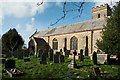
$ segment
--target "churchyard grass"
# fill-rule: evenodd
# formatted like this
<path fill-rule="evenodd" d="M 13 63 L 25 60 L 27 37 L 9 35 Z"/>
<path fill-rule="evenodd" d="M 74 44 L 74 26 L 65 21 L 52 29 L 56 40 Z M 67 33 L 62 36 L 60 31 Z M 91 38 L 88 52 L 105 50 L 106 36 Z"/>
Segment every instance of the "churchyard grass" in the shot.
<path fill-rule="evenodd" d="M 47 64 L 40 64 L 40 60 L 42 59 L 38 58 L 34 57 L 36 56 L 30 56 L 29 59 L 30 57 L 30 62 L 24 62 L 24 59 L 20 59 L 14 58 L 14 59 L 16 63 L 16 68 L 24 72 L 24 75 L 20 77 L 18 76 L 19 77 L 14 77 L 10 78 L 8 74 L 5 72 L 4 71 L 4 66 L 6 65 L 2 64 L 2 74 L 3 72 L 2 76 L 3 80 L 7 78 L 12 79 L 12 80 L 17 78 L 17 80 L 22 78 L 23 79 L 39 79 L 39 78 L 47 80 L 45 79 L 62 79 L 62 80 L 67 77 L 74 79 L 78 76 L 78 75 L 73 74 L 69 75 L 66 75 L 66 73 L 71 73 L 75 72 L 79 73 L 79 77 L 80 76 L 84 78 L 87 78 L 89 74 L 90 75 L 91 73 L 92 77 L 102 80 L 100 79 L 105 79 L 107 78 L 114 79 L 112 78 L 116 79 L 116 78 L 120 79 L 120 75 L 118 71 L 118 69 L 115 69 L 111 67 L 120 68 L 120 65 L 96 65 L 99 66 L 101 69 L 102 74 L 105 71 L 109 72 L 110 74 L 103 75 L 103 78 L 96 76 L 95 76 L 92 68 L 93 66 L 89 56 L 85 56 L 85 57 L 84 61 L 76 60 L 76 61 L 78 68 L 76 69 L 72 69 L 68 68 L 68 64 L 72 61 L 72 59 L 68 59 L 68 57 L 65 57 L 65 62 L 63 63 L 56 63 L 54 64 L 52 60 L 51 62 L 48 58 L 47 60 Z"/>

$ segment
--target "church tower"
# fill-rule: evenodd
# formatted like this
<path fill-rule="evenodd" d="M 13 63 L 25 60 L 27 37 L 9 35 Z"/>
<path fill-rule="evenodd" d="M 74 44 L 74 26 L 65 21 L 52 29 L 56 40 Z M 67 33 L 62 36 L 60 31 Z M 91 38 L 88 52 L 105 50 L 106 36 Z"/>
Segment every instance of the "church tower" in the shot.
<path fill-rule="evenodd" d="M 98 5 L 95 9 L 93 6 L 92 11 L 92 19 L 98 19 L 108 17 L 110 17 L 111 13 L 111 9 L 108 4 L 103 5 L 105 6 L 101 5 L 100 4 L 100 8 Z"/>

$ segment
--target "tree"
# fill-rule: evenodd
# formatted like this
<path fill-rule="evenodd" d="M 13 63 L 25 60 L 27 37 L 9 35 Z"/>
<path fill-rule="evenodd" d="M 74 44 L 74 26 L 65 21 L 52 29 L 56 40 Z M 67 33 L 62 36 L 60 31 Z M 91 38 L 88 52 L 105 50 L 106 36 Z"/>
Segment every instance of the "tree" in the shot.
<path fill-rule="evenodd" d="M 22 47 L 24 43 L 23 39 L 22 38 L 18 33 L 16 30 L 17 29 L 10 29 L 9 31 L 4 34 L 3 33 L 2 40 L 2 48 L 5 49 L 6 49 L 12 52 L 11 56 L 12 55 L 13 57 L 13 51 L 17 50 L 18 49 L 22 48 Z"/>
<path fill-rule="evenodd" d="M 107 21 L 106 27 L 105 25 L 104 28 L 102 32 L 101 31 L 102 35 L 102 40 L 98 40 L 97 43 L 98 48 L 104 52 L 108 54 L 120 54 L 120 2 L 118 2 L 116 7 L 115 5 L 113 8 L 113 9 L 111 17 L 106 19 Z"/>

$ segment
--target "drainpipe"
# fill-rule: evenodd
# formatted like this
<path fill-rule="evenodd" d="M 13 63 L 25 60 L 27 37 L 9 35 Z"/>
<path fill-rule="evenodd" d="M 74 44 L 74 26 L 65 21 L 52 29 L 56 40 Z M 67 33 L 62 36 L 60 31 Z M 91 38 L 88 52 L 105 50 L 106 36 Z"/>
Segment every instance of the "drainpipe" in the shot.
<path fill-rule="evenodd" d="M 93 45 L 93 29 L 91 32 L 91 53 L 92 55 Z"/>

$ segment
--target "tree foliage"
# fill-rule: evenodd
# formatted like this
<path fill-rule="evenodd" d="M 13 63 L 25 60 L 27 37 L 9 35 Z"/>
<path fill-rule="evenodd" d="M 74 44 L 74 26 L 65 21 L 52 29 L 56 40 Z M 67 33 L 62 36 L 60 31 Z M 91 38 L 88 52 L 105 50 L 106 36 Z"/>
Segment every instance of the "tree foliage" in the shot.
<path fill-rule="evenodd" d="M 113 7 L 113 9 L 111 17 L 106 19 L 107 20 L 107 24 L 104 26 L 104 30 L 100 33 L 102 33 L 102 40 L 98 40 L 97 43 L 98 48 L 104 52 L 108 54 L 120 54 L 120 2 L 118 2 L 116 6 Z"/>
<path fill-rule="evenodd" d="M 24 43 L 23 39 L 22 38 L 18 33 L 16 30 L 17 29 L 10 29 L 9 31 L 4 34 L 3 33 L 2 40 L 2 48 L 5 49 L 12 51 L 15 51 L 17 49 L 22 48 L 22 47 Z"/>

